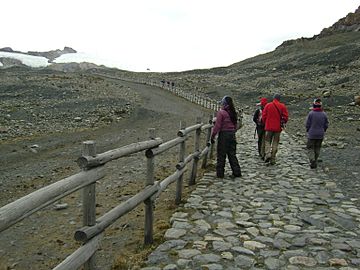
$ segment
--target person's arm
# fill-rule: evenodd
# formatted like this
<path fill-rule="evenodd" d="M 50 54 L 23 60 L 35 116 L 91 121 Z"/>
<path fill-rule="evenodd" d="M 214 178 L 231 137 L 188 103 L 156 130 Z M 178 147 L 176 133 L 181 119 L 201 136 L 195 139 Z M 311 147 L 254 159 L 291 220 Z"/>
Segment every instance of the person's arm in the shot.
<path fill-rule="evenodd" d="M 308 132 L 310 128 L 311 124 L 311 114 L 309 113 L 306 119 L 305 128 L 306 126 L 306 132 Z"/>
<path fill-rule="evenodd" d="M 287 124 L 289 117 L 288 111 L 286 106 L 284 104 L 283 109 L 283 110 L 282 114 L 284 119 Z"/>
<path fill-rule="evenodd" d="M 326 132 L 328 128 L 329 123 L 326 113 L 324 113 L 325 117 L 324 130 Z"/>
<path fill-rule="evenodd" d="M 219 110 L 217 113 L 215 124 L 212 131 L 211 139 L 213 139 L 214 140 L 216 135 L 217 135 L 221 128 L 221 127 L 223 120 L 223 116 L 221 112 Z"/>

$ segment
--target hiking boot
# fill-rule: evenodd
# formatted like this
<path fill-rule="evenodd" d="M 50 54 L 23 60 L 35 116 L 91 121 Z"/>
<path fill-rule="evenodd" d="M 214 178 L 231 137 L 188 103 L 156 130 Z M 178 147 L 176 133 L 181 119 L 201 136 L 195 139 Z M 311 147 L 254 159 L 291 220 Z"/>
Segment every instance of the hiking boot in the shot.
<path fill-rule="evenodd" d="M 222 179 L 224 178 L 224 175 L 222 174 L 216 174 L 216 177 Z"/>
<path fill-rule="evenodd" d="M 230 178 L 233 179 L 240 177 L 242 177 L 242 176 L 241 172 L 240 174 L 234 174 L 230 175 Z"/>
<path fill-rule="evenodd" d="M 310 162 L 310 168 L 313 169 L 317 168 L 317 162 L 313 160 Z"/>
<path fill-rule="evenodd" d="M 269 163 L 271 159 L 270 157 L 266 157 L 265 159 L 265 163 Z"/>

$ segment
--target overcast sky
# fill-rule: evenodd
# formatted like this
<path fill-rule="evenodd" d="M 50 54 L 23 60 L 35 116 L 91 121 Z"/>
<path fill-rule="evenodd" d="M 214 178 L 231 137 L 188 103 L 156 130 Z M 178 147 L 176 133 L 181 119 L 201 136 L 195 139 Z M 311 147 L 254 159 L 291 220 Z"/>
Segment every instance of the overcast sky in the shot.
<path fill-rule="evenodd" d="M 178 71 L 222 66 L 226 66 L 253 56 L 273 50 L 285 40 L 312 36 L 320 33 L 323 28 L 328 27 L 350 12 L 354 12 L 360 4 L 360 0 L 190 0 L 23 0 L 9 0 L 0 2 L 0 23 L 1 27 L 0 38 L 0 47 L 10 47 L 15 50 L 24 51 L 46 51 L 58 49 L 69 46 L 81 53 L 76 58 L 87 57 L 94 62 L 134 71 Z"/>

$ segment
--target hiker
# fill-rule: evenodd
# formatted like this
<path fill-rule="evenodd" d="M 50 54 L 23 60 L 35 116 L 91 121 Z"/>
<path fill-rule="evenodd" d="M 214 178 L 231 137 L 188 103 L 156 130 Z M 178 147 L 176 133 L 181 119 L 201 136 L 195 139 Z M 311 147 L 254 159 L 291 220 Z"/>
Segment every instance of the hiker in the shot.
<path fill-rule="evenodd" d="M 256 131 L 258 138 L 258 151 L 259 155 L 263 161 L 265 158 L 265 139 L 264 141 L 265 136 L 265 132 L 264 127 L 265 125 L 262 118 L 262 112 L 264 108 L 267 103 L 267 98 L 261 98 L 259 103 L 255 105 L 259 106 L 255 111 L 253 117 L 253 121 L 256 125 L 255 133 Z"/>
<path fill-rule="evenodd" d="M 265 105 L 262 115 L 263 122 L 265 123 L 265 163 L 270 163 L 272 165 L 276 164 L 276 156 L 280 139 L 280 134 L 285 127 L 288 120 L 288 112 L 287 108 L 284 104 L 280 102 L 281 97 L 280 94 L 276 93 L 273 98 L 273 101 Z"/>
<path fill-rule="evenodd" d="M 317 168 L 317 165 L 321 147 L 324 136 L 329 124 L 327 114 L 323 111 L 321 99 L 318 98 L 313 101 L 312 110 L 308 113 L 305 124 L 307 135 L 307 146 L 306 146 L 308 153 L 310 164 L 310 168 L 314 169 Z"/>
<path fill-rule="evenodd" d="M 219 178 L 224 178 L 225 164 L 227 155 L 229 161 L 232 172 L 231 178 L 241 177 L 241 169 L 238 160 L 236 156 L 236 135 L 235 137 L 237 122 L 237 113 L 234 106 L 232 98 L 228 96 L 224 96 L 220 102 L 220 110 L 217 112 L 215 124 L 212 131 L 211 138 L 211 143 L 214 144 L 216 135 L 218 135 L 217 142 L 217 153 L 216 176 Z"/>

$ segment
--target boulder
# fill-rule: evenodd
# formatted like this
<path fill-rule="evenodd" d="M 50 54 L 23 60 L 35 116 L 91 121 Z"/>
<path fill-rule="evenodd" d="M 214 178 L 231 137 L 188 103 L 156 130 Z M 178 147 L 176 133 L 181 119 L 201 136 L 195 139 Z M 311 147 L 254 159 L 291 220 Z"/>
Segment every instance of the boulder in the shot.
<path fill-rule="evenodd" d="M 322 96 L 325 98 L 327 98 L 331 96 L 331 91 L 325 90 L 322 92 Z"/>

